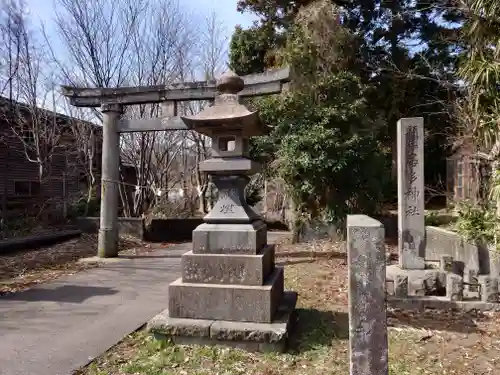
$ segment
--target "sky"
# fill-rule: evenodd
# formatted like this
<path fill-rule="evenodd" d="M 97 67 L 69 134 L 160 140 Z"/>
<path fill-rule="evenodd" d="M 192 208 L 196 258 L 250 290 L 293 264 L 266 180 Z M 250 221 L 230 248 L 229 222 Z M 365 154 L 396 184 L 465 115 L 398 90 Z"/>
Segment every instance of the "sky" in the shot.
<path fill-rule="evenodd" d="M 177 0 L 183 9 L 189 14 L 194 14 L 193 21 L 202 24 L 205 16 L 208 16 L 215 12 L 226 34 L 228 45 L 235 26 L 239 25 L 245 28 L 251 25 L 253 21 L 258 18 L 248 13 L 242 14 L 236 11 L 237 4 L 237 0 Z M 56 54 L 60 51 L 64 53 L 62 48 L 58 49 L 58 34 L 53 23 L 57 7 L 57 0 L 25 0 L 25 2 L 32 25 L 37 28 L 43 24 L 45 32 Z M 58 110 L 64 112 L 66 111 L 57 104 Z M 41 106 L 53 106 L 53 102 Z M 59 103 L 59 98 L 55 100 Z M 122 0 L 114 0 L 118 2 Z"/>
<path fill-rule="evenodd" d="M 208 15 L 215 10 L 226 31 L 228 40 L 229 40 L 236 25 L 240 25 L 243 27 L 247 27 L 251 25 L 253 21 L 258 18 L 248 13 L 242 14 L 236 11 L 237 0 L 178 0 L 182 6 L 203 16 L 204 14 Z M 25 0 L 30 12 L 33 17 L 35 22 L 39 20 L 45 24 L 49 32 L 55 36 L 55 32 L 51 29 L 50 25 L 55 12 L 57 2 L 53 0 Z"/>

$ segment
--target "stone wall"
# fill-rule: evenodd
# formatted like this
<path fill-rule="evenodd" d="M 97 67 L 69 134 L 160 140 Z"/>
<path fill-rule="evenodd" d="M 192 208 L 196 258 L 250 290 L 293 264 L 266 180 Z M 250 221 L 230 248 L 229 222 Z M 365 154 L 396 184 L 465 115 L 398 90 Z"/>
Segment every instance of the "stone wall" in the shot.
<path fill-rule="evenodd" d="M 118 230 L 120 235 L 127 235 L 141 239 L 145 238 L 144 237 L 144 222 L 142 218 L 126 218 L 122 217 L 118 219 Z M 76 225 L 83 233 L 97 233 L 99 228 L 100 218 L 98 217 L 79 217 L 74 220 Z"/>
<path fill-rule="evenodd" d="M 478 243 L 470 243 L 466 241 L 458 234 L 454 232 L 437 227 L 426 226 L 426 252 L 425 257 L 427 261 L 439 261 L 442 255 L 449 255 L 453 257 L 455 261 L 464 262 L 465 267 L 473 270 L 477 270 L 479 274 L 487 274 L 494 273 L 499 274 L 498 262 L 496 253 L 488 248 L 484 244 Z"/>
<path fill-rule="evenodd" d="M 314 222 L 305 222 L 302 226 L 297 234 L 295 241 L 298 242 L 304 242 L 329 239 L 333 241 L 341 240 L 342 236 L 339 236 L 336 225 L 326 223 L 316 219 Z M 386 239 L 392 239 L 396 240 L 398 231 L 397 215 L 391 214 L 386 214 L 382 215 L 375 215 L 373 218 L 381 222 L 385 229 L 385 235 Z"/>
<path fill-rule="evenodd" d="M 68 230 L 49 234 L 28 236 L 26 237 L 9 239 L 0 241 L 0 253 L 5 253 L 25 250 L 28 249 L 36 249 L 45 246 L 47 246 L 62 242 L 80 236 L 81 232 L 80 230 Z"/>
<path fill-rule="evenodd" d="M 157 218 L 159 219 L 152 219 L 151 222 L 145 225 L 145 238 L 147 241 L 158 242 L 187 242 L 192 240 L 192 232 L 199 225 L 203 223 L 203 218 L 181 218 L 183 219 L 171 218 L 163 219 Z M 285 224 L 278 221 L 266 221 L 268 231 L 278 230 L 279 231 L 287 231 L 288 229 Z"/>
<path fill-rule="evenodd" d="M 332 224 L 328 224 L 320 221 L 316 221 L 311 223 L 308 222 L 304 223 L 297 234 L 297 242 L 307 242 L 317 240 L 331 239 L 332 240 L 338 240 L 339 238 L 337 234 L 337 227 Z"/>
<path fill-rule="evenodd" d="M 203 223 L 203 218 L 175 218 L 161 219 L 157 219 L 153 219 L 145 225 L 145 240 L 155 242 L 187 242 L 192 240 L 192 231 L 199 225 Z"/>
<path fill-rule="evenodd" d="M 118 229 L 120 235 L 127 235 L 153 242 L 188 242 L 192 240 L 192 231 L 199 225 L 203 223 L 203 218 L 157 218 L 145 223 L 142 218 L 118 218 Z M 80 217 L 76 219 L 76 225 L 82 232 L 89 233 L 97 233 L 99 226 L 99 217 Z M 267 226 L 270 231 L 276 230 L 287 231 L 287 226 L 278 221 L 268 221 Z"/>

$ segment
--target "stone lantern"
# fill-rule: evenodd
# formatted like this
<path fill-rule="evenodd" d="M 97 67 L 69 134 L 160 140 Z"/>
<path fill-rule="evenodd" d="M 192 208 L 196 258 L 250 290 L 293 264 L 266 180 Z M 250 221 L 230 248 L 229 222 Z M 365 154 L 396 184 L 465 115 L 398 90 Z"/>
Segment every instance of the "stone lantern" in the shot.
<path fill-rule="evenodd" d="M 217 94 L 213 104 L 195 116 L 182 118 L 187 127 L 212 138 L 212 157 L 200 163 L 200 170 L 209 174 L 218 189 L 218 199 L 212 210 L 204 218 L 204 222 L 193 231 L 193 249 L 183 255 L 181 261 L 182 277 L 169 285 L 169 308 L 151 320 L 148 327 L 157 337 L 169 337 L 175 342 L 187 343 L 218 344 L 222 343 L 254 350 L 266 349 L 283 350 L 286 343 L 290 321 L 297 297 L 295 292 L 284 292 L 283 268 L 274 266 L 274 245 L 267 245 L 267 227 L 261 217 L 247 204 L 244 191 L 250 176 L 260 170 L 260 164 L 249 159 L 249 137 L 266 134 L 268 128 L 262 124 L 257 112 L 249 111 L 240 101 L 238 94 L 244 87 L 244 81 L 232 72 L 227 72 L 217 80 Z"/>

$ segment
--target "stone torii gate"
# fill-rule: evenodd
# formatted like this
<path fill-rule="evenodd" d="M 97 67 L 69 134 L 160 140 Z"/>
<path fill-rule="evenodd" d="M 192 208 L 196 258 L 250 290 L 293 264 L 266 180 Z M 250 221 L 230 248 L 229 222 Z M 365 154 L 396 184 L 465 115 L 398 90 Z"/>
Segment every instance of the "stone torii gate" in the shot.
<path fill-rule="evenodd" d="M 190 130 L 192 125 L 177 115 L 177 103 L 183 101 L 215 100 L 218 94 L 215 81 L 202 81 L 181 83 L 168 86 L 161 85 L 151 86 L 108 88 L 83 88 L 62 86 L 62 94 L 69 98 L 72 105 L 79 107 L 100 107 L 103 117 L 103 130 L 101 188 L 100 224 L 98 240 L 98 257 L 116 257 L 118 253 L 118 232 L 117 227 L 119 192 L 118 184 L 119 178 L 119 164 L 120 156 L 119 137 L 120 133 L 158 131 Z M 243 89 L 238 93 L 238 97 L 252 97 L 280 93 L 290 77 L 289 67 L 259 74 L 243 76 Z M 121 119 L 125 106 L 132 105 L 149 104 L 160 103 L 162 107 L 162 117 L 154 119 L 131 120 Z"/>

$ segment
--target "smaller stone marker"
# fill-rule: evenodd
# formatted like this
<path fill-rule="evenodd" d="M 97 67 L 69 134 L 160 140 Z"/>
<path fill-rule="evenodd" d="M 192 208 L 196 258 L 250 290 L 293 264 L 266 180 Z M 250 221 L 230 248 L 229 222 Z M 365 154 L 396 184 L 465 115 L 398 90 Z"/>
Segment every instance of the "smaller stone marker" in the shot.
<path fill-rule="evenodd" d="M 402 269 L 425 269 L 425 233 L 424 210 L 424 129 L 423 118 L 402 118 L 397 125 L 397 151 L 398 173 L 398 196 L 399 264 Z"/>
<path fill-rule="evenodd" d="M 497 279 L 488 275 L 480 275 L 478 278 L 478 282 L 480 286 L 481 290 L 481 302 L 487 302 L 494 303 L 498 302 L 498 293 L 499 295 L 498 281 Z"/>
<path fill-rule="evenodd" d="M 394 296 L 397 298 L 407 298 L 408 296 L 408 275 L 396 275 L 394 278 Z"/>
<path fill-rule="evenodd" d="M 348 215 L 347 220 L 347 227 L 349 294 L 349 332 L 350 354 L 350 375 L 388 375 L 388 341 L 387 336 L 385 282 L 386 271 L 384 237 L 384 227 L 380 222 L 364 215 Z"/>
<path fill-rule="evenodd" d="M 462 301 L 464 296 L 464 289 L 463 278 L 460 276 L 452 273 L 448 273 L 446 280 L 447 280 L 446 287 L 446 297 L 451 301 Z"/>
<path fill-rule="evenodd" d="M 440 266 L 440 270 L 443 272 L 452 272 L 454 259 L 452 256 L 447 255 L 443 255 L 442 257 L 441 255 Z"/>
<path fill-rule="evenodd" d="M 480 272 L 476 269 L 468 269 L 467 271 L 467 275 L 468 277 L 466 281 L 472 285 L 468 285 L 468 291 L 471 292 L 477 293 L 479 290 L 478 283 L 479 285 L 478 272 Z"/>

